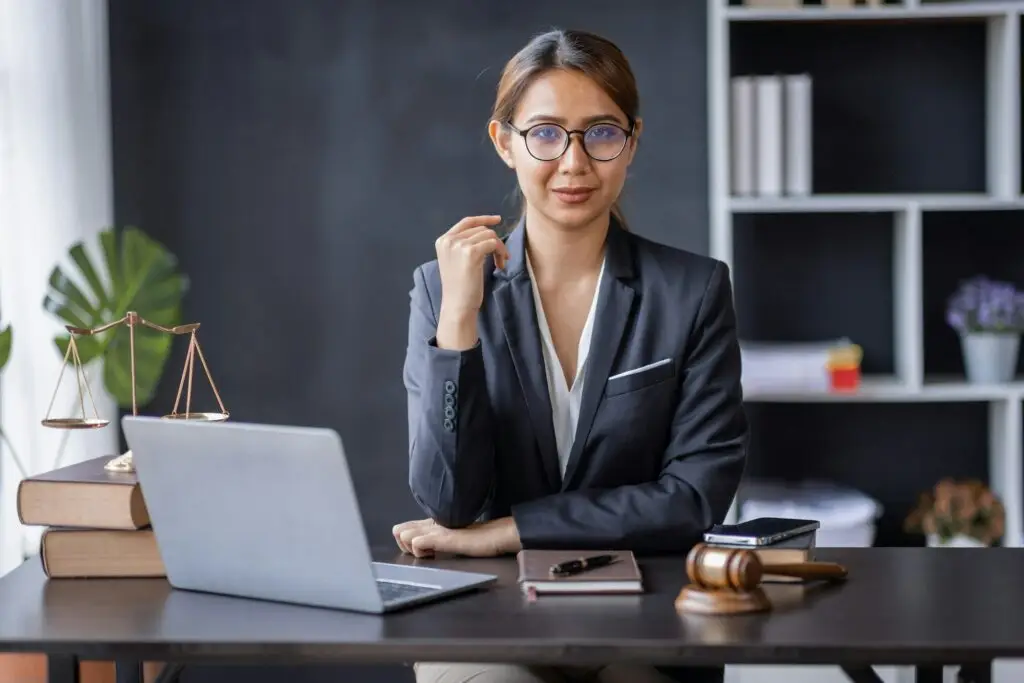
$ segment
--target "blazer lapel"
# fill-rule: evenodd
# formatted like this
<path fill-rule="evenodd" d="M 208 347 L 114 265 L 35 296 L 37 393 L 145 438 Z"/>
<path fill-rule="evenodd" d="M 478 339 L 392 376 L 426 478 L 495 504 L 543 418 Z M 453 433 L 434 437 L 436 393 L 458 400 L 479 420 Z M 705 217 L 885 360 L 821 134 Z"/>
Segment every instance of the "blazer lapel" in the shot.
<path fill-rule="evenodd" d="M 574 477 L 580 469 L 585 448 L 597 409 L 603 396 L 607 380 L 628 326 L 635 296 L 635 290 L 623 281 L 633 276 L 632 254 L 625 234 L 613 217 L 607 237 L 605 273 L 598 296 L 598 306 L 596 310 L 590 351 L 586 365 L 583 392 L 577 428 L 561 487 L 564 492 L 574 484 Z"/>
<path fill-rule="evenodd" d="M 540 336 L 530 278 L 526 269 L 525 252 L 526 240 L 524 224 L 522 220 L 511 233 L 506 242 L 510 257 L 504 271 L 496 269 L 495 274 L 499 281 L 492 294 L 499 309 L 506 339 L 521 389 L 527 405 L 548 485 L 552 491 L 559 489 L 561 479 L 552 419 L 552 408 L 549 396 Z"/>

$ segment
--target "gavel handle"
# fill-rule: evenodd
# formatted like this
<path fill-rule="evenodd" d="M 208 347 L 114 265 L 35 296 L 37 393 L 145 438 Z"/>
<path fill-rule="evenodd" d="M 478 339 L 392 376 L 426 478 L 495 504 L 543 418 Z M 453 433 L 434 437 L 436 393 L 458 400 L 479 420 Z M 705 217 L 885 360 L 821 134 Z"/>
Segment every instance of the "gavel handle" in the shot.
<path fill-rule="evenodd" d="M 785 576 L 807 580 L 832 580 L 845 579 L 847 575 L 847 569 L 839 564 L 827 562 L 808 562 L 804 563 L 782 564 L 763 564 L 763 574 L 770 575 Z"/>

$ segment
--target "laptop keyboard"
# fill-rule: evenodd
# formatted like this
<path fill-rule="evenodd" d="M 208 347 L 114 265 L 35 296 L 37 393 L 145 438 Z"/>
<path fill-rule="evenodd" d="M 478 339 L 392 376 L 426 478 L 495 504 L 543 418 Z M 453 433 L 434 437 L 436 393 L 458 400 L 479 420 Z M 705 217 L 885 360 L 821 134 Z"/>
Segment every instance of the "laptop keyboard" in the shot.
<path fill-rule="evenodd" d="M 383 601 L 386 603 L 436 592 L 439 589 L 435 586 L 428 586 L 398 582 L 381 579 L 376 579 L 378 587 Z"/>

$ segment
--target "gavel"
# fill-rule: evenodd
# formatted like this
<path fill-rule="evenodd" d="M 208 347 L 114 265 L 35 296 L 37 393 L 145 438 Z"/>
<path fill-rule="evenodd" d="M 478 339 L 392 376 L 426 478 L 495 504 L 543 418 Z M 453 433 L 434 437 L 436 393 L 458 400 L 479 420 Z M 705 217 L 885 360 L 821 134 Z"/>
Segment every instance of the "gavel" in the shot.
<path fill-rule="evenodd" d="M 687 557 L 686 569 L 690 584 L 683 587 L 674 603 L 679 611 L 709 614 L 738 614 L 771 609 L 771 602 L 760 585 L 765 574 L 809 580 L 821 580 L 832 581 L 845 579 L 848 571 L 840 564 L 825 562 L 784 563 L 764 563 L 754 551 L 738 548 L 710 546 L 701 542 L 693 547 Z"/>

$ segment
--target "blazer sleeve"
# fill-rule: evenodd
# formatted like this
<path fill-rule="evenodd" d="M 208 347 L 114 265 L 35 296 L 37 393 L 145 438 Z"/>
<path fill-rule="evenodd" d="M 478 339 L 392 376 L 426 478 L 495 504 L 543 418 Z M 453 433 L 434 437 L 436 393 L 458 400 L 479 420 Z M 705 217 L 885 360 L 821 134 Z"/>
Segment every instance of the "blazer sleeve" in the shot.
<path fill-rule="evenodd" d="M 523 547 L 630 549 L 643 552 L 686 552 L 710 526 L 723 520 L 737 490 L 745 464 L 749 428 L 742 402 L 740 353 L 728 267 L 719 261 L 712 273 L 696 317 L 682 373 L 679 402 L 675 410 L 671 435 L 659 477 L 655 481 L 603 490 L 567 491 L 517 505 L 512 509 Z"/>
<path fill-rule="evenodd" d="M 473 348 L 463 351 L 437 348 L 436 321 L 424 272 L 421 265 L 414 273 L 414 283 L 410 295 L 410 312 L 407 350 L 403 370 L 404 383 L 407 391 L 410 466 L 409 483 L 413 497 L 427 515 L 445 527 L 456 528 L 470 525 L 480 516 L 491 494 L 494 470 L 494 449 L 491 411 L 486 386 L 482 353 L 479 341 Z"/>

